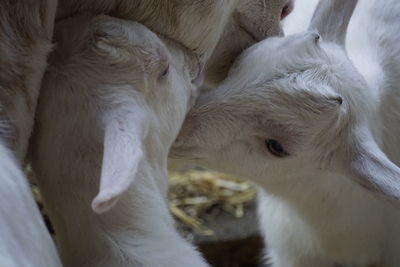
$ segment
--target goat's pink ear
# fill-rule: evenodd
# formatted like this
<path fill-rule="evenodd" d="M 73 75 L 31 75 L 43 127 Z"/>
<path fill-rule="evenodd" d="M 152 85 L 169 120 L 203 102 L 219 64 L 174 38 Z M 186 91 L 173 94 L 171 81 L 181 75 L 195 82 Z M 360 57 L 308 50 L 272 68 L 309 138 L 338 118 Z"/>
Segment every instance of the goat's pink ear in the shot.
<path fill-rule="evenodd" d="M 354 150 L 350 162 L 350 171 L 352 175 L 358 183 L 368 190 L 390 199 L 395 200 L 400 200 L 400 168 L 390 161 L 384 153 L 378 146 L 369 132 L 368 132 L 354 143 Z"/>
<path fill-rule="evenodd" d="M 143 142 L 146 130 L 146 120 L 142 111 L 139 109 L 134 112 L 125 110 L 122 114 L 114 114 L 105 118 L 105 128 L 104 147 L 102 167 L 100 182 L 100 189 L 98 194 L 92 202 L 92 209 L 97 213 L 103 213 L 109 210 L 116 204 L 119 199 L 132 184 L 135 180 L 138 173 L 139 166 L 143 157 Z"/>
<path fill-rule="evenodd" d="M 310 31 L 315 31 L 319 33 L 324 41 L 328 41 L 332 42 L 337 43 L 344 46 L 348 25 L 355 8 L 357 4 L 358 0 L 320 0 L 316 8 L 311 21 L 309 28 Z"/>

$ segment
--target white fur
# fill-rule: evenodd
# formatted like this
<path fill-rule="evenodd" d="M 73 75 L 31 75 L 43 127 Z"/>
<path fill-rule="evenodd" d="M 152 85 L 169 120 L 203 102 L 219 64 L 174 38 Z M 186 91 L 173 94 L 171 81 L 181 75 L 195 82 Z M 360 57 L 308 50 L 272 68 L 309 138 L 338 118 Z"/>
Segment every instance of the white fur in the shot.
<path fill-rule="evenodd" d="M 56 249 L 48 231 L 47 230 L 33 197 L 25 176 L 21 170 L 21 168 L 10 151 L 0 144 L 0 227 L 0 265 L 10 267 L 34 267 L 38 266 L 49 267 L 56 267 L 61 265 Z"/>
<path fill-rule="evenodd" d="M 196 93 L 196 89 L 192 81 L 196 79 L 200 70 L 198 58 L 181 46 L 164 38 L 163 42 L 153 33 L 141 24 L 105 16 L 93 17 L 84 16 L 65 20 L 56 25 L 55 37 L 57 48 L 51 57 L 49 68 L 45 75 L 37 115 L 37 126 L 33 137 L 32 154 L 34 170 L 56 232 L 65 266 L 110 266 L 183 267 L 208 266 L 196 250 L 177 233 L 167 205 L 167 160 L 169 148 L 177 134 Z"/>
<path fill-rule="evenodd" d="M 400 198 L 400 170 L 393 162 L 400 164 L 398 129 L 400 124 L 399 104 L 400 46 L 400 28 L 397 17 L 400 11 L 400 2 L 393 0 L 383 1 L 361 0 L 347 34 L 347 54 L 344 48 L 344 39 L 347 25 L 356 1 L 344 0 L 329 1 L 321 0 L 311 21 L 310 29 L 322 33 L 322 42 L 315 32 L 300 33 L 283 38 L 270 38 L 246 50 L 232 68 L 227 79 L 217 88 L 201 95 L 196 105 L 189 114 L 172 152 L 172 156 L 194 160 L 208 166 L 252 179 L 266 190 L 260 194 L 259 214 L 262 232 L 268 247 L 267 255 L 274 267 L 371 266 L 396 267 L 400 265 L 400 213 L 397 202 Z M 271 139 L 277 140 L 289 154 L 280 158 L 270 153 L 264 141 Z"/>

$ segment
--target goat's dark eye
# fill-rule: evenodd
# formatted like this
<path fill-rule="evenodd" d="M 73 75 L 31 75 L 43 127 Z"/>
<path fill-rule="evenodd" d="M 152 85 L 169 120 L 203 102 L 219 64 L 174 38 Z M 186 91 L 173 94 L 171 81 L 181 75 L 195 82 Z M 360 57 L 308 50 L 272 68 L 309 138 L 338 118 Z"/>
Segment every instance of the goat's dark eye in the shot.
<path fill-rule="evenodd" d="M 284 149 L 282 145 L 276 140 L 272 139 L 266 139 L 265 142 L 265 144 L 269 152 L 273 155 L 277 157 L 284 157 L 288 155 L 288 154 Z"/>
<path fill-rule="evenodd" d="M 166 77 L 168 75 L 169 71 L 169 64 L 162 73 L 161 75 L 162 77 Z"/>

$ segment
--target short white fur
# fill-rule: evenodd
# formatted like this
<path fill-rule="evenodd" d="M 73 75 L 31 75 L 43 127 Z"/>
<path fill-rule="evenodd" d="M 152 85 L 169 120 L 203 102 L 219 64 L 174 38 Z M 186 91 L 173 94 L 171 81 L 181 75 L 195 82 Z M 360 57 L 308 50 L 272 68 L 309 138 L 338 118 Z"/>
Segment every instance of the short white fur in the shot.
<path fill-rule="evenodd" d="M 399 265 L 400 235 L 399 229 L 400 169 L 393 163 L 400 164 L 398 129 L 400 118 L 398 105 L 400 62 L 398 15 L 400 11 L 399 1 L 360 1 L 354 21 L 347 35 L 347 52 L 344 45 L 348 22 L 357 1 L 341 0 L 331 1 L 321 0 L 311 21 L 310 31 L 281 38 L 270 38 L 255 45 L 243 53 L 231 70 L 227 79 L 217 88 L 201 95 L 196 105 L 189 114 L 178 139 L 173 148 L 172 155 L 179 158 L 192 159 L 204 165 L 254 180 L 266 190 L 260 196 L 259 212 L 261 228 L 268 247 L 266 254 L 274 267 L 354 266 L 363 267 L 374 265 L 385 267 L 395 267 Z M 272 139 L 278 141 L 289 155 L 278 158 L 269 152 L 264 142 Z M 351 52 L 359 47 L 368 52 L 365 58 Z"/>

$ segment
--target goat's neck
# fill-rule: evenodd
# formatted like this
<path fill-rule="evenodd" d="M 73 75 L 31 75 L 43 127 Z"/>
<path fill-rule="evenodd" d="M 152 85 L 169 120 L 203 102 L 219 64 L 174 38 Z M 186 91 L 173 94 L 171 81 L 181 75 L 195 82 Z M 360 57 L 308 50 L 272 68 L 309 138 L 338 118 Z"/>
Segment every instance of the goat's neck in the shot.
<path fill-rule="evenodd" d="M 98 266 L 99 262 L 107 262 L 111 266 L 119 266 L 114 260 L 125 259 L 129 262 L 139 257 L 137 253 L 151 245 L 156 247 L 152 242 L 156 243 L 164 235 L 166 240 L 177 237 L 174 228 L 173 221 L 168 211 L 166 199 L 166 189 L 167 171 L 162 161 L 162 167 L 148 164 L 144 160 L 134 184 L 110 211 L 101 215 L 95 214 L 91 208 L 91 202 L 97 193 L 97 186 L 92 185 L 94 179 L 82 178 L 82 172 L 75 172 L 77 180 L 71 177 L 69 186 L 74 186 L 74 181 L 83 181 L 78 190 L 71 196 L 71 190 L 65 190 L 67 196 L 52 197 L 49 203 L 49 212 L 54 223 L 57 238 L 61 247 L 62 257 L 67 266 Z M 99 170 L 94 176 L 98 176 Z"/>

